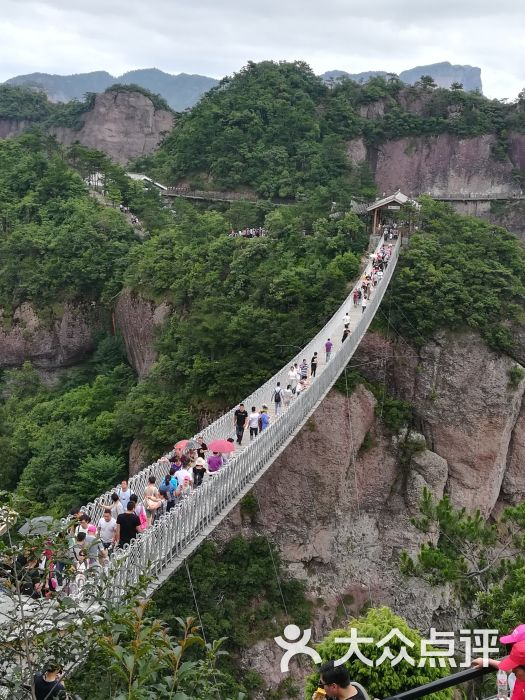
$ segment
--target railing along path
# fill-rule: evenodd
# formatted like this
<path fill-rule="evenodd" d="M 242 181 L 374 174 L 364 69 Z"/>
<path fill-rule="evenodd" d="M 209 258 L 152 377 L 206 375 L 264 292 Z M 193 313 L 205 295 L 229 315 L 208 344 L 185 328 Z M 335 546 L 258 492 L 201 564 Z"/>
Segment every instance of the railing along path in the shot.
<path fill-rule="evenodd" d="M 178 505 L 160 518 L 134 541 L 112 557 L 111 563 L 114 573 L 111 595 L 118 597 L 145 572 L 154 577 L 151 590 L 159 586 L 185 559 L 230 511 L 253 486 L 302 427 L 326 395 L 346 366 L 365 333 L 379 305 L 392 276 L 398 257 L 401 239 L 395 242 L 389 262 L 382 279 L 374 289 L 366 310 L 353 306 L 352 295 L 361 282 L 357 283 L 341 306 L 316 336 L 275 375 L 243 401 L 248 411 L 252 406 L 271 405 L 272 393 L 278 380 L 283 388 L 287 386 L 289 366 L 306 358 L 309 363 L 314 351 L 318 352 L 320 361 L 315 379 L 278 417 L 274 416 L 268 428 L 255 439 L 233 453 L 226 466 L 206 480 Z M 234 434 L 234 407 L 199 433 L 207 444 L 213 439 L 224 439 Z M 166 464 L 157 461 L 130 479 L 130 488 L 141 500 L 151 474 L 159 484 L 167 472 Z M 96 524 L 103 513 L 104 505 L 109 503 L 113 488 L 83 508 Z M 352 333 L 342 344 L 343 314 L 350 310 Z M 334 344 L 331 360 L 324 364 L 324 344 L 329 337 Z M 371 270 L 371 261 L 364 272 Z"/>

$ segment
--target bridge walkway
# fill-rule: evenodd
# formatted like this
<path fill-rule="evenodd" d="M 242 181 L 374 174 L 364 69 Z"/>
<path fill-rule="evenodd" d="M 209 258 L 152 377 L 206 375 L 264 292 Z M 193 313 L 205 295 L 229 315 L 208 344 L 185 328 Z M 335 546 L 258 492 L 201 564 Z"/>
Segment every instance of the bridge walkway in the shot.
<path fill-rule="evenodd" d="M 153 577 L 149 594 L 172 574 L 254 486 L 281 453 L 291 442 L 325 397 L 353 355 L 375 314 L 392 276 L 398 257 L 401 239 L 395 242 L 389 263 L 382 279 L 374 289 L 366 310 L 353 306 L 353 291 L 361 282 L 357 283 L 343 303 L 316 336 L 277 373 L 243 401 L 248 411 L 255 405 L 259 410 L 263 403 L 270 407 L 271 425 L 251 442 L 246 431 L 241 447 L 234 453 L 225 467 L 207 479 L 177 506 L 161 517 L 134 541 L 112 557 L 110 566 L 113 572 L 110 595 L 118 598 L 146 572 Z M 317 375 L 308 388 L 276 417 L 273 410 L 272 394 L 277 382 L 286 388 L 290 365 L 306 359 L 309 363 L 315 350 L 320 358 Z M 200 433 L 208 445 L 212 439 L 223 439 L 234 436 L 234 407 Z M 159 460 L 130 479 L 130 489 L 142 499 L 149 475 L 154 475 L 158 485 L 166 474 L 166 464 Z M 109 503 L 113 489 L 83 508 L 97 523 L 105 504 Z M 351 336 L 342 344 L 343 318 L 347 311 L 350 315 Z M 324 363 L 324 344 L 329 337 L 334 344 L 331 360 Z M 365 272 L 371 269 L 370 261 Z"/>

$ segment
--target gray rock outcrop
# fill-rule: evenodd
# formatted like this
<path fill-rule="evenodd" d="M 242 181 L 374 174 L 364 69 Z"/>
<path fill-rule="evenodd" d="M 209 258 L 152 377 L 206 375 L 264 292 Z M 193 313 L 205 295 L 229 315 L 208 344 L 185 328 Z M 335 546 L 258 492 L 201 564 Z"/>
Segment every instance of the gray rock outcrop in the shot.
<path fill-rule="evenodd" d="M 170 314 L 170 306 L 165 303 L 158 305 L 139 296 L 133 294 L 128 290 L 124 290 L 120 295 L 114 312 L 116 325 L 123 337 L 129 362 L 141 378 L 147 375 L 151 366 L 155 362 L 157 355 L 155 348 L 156 333 Z"/>
<path fill-rule="evenodd" d="M 162 139 L 174 126 L 173 113 L 155 107 L 150 99 L 141 93 L 115 90 L 97 95 L 93 109 L 86 113 L 84 124 L 78 131 L 65 127 L 54 127 L 49 130 L 61 143 L 67 146 L 76 141 L 87 147 L 102 151 L 112 159 L 123 165 L 137 157 L 151 153 L 159 144 Z"/>
<path fill-rule="evenodd" d="M 72 365 L 82 360 L 95 346 L 94 337 L 97 331 L 109 326 L 107 315 L 96 307 L 88 305 L 74 305 L 67 303 L 55 313 L 55 318 L 43 320 L 31 304 L 26 302 L 18 307 L 10 317 L 6 317 L 4 312 L 0 309 L 0 368 L 6 368 L 19 366 L 29 359 L 37 369 L 51 370 Z"/>

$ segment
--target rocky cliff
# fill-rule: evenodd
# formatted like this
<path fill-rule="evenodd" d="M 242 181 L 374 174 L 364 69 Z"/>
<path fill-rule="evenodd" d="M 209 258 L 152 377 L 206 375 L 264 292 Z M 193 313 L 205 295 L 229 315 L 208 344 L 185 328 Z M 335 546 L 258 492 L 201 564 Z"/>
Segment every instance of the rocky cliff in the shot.
<path fill-rule="evenodd" d="M 85 114 L 84 124 L 79 131 L 64 127 L 53 127 L 50 131 L 63 145 L 70 145 L 76 141 L 87 147 L 102 151 L 118 163 L 125 164 L 139 156 L 151 153 L 159 144 L 165 134 L 173 128 L 173 114 L 168 111 L 156 108 L 148 97 L 140 93 L 114 90 L 97 95 L 93 109 Z"/>
<path fill-rule="evenodd" d="M 95 346 L 94 335 L 100 330 L 108 326 L 108 316 L 96 306 L 67 304 L 53 312 L 49 309 L 45 318 L 31 304 L 26 302 L 19 306 L 11 316 L 0 309 L 0 368 L 4 368 L 20 366 L 24 361 L 31 361 L 36 368 L 47 372 L 73 365 L 83 359 Z"/>
<path fill-rule="evenodd" d="M 373 172 L 380 193 L 398 190 L 415 195 L 428 192 L 435 194 L 458 194 L 481 193 L 486 195 L 519 194 L 521 187 L 515 176 L 515 169 L 525 165 L 525 134 L 512 133 L 510 139 L 509 156 L 504 160 L 495 159 L 493 153 L 496 142 L 496 135 L 484 135 L 463 139 L 451 134 L 442 134 L 435 136 L 409 137 L 388 141 L 376 148 L 366 147 L 361 139 L 356 139 L 348 143 L 347 153 L 353 163 L 368 162 Z"/>
<path fill-rule="evenodd" d="M 157 305 L 139 296 L 132 294 L 130 290 L 125 289 L 119 296 L 114 315 L 116 326 L 124 339 L 128 360 L 140 378 L 145 377 L 157 357 L 154 345 L 157 331 L 168 317 L 170 312 L 170 306 L 165 303 Z"/>
<path fill-rule="evenodd" d="M 174 115 L 165 109 L 157 109 L 149 97 L 139 92 L 113 90 L 97 95 L 93 109 L 84 113 L 84 124 L 79 130 L 67 127 L 52 127 L 48 130 L 61 143 L 68 146 L 77 141 L 87 147 L 102 151 L 112 159 L 123 165 L 140 156 L 149 154 L 158 146 L 164 136 L 174 127 Z M 15 137 L 33 125 L 30 121 L 8 119 L 0 119 L 0 139 Z"/>

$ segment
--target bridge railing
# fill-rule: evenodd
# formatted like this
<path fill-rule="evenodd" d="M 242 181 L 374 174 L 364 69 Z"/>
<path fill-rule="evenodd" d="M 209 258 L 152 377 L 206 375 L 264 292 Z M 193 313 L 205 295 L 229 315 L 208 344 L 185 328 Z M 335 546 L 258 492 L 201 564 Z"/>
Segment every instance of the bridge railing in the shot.
<path fill-rule="evenodd" d="M 307 390 L 301 393 L 278 418 L 237 456 L 218 472 L 207 480 L 176 507 L 160 518 L 139 537 L 112 558 L 111 565 L 117 573 L 110 595 L 118 597 L 145 572 L 156 579 L 164 569 L 173 565 L 175 560 L 183 561 L 186 548 L 207 530 L 220 513 L 224 514 L 237 497 L 258 479 L 271 464 L 280 451 L 298 431 L 326 395 L 344 369 L 364 335 L 379 305 L 393 273 L 398 258 L 400 243 L 398 239 L 383 279 L 376 288 L 374 296 L 350 337 L 346 340 Z M 296 358 L 306 357 L 341 326 L 341 315 L 351 295 L 326 325 Z M 258 406 L 268 400 L 277 380 L 284 384 L 288 366 L 246 399 L 245 404 Z M 233 427 L 233 409 L 201 433 L 205 440 L 230 433 Z M 166 465 L 153 465 L 147 471 L 160 478 L 166 474 Z M 134 482 L 133 491 L 137 490 Z"/>

